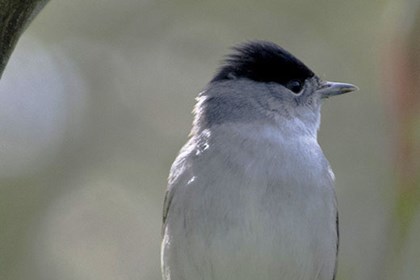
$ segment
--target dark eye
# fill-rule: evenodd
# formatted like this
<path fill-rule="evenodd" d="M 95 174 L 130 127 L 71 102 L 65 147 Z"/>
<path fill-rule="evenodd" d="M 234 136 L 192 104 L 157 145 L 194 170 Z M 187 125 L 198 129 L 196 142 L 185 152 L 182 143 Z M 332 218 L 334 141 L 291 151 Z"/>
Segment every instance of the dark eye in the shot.
<path fill-rule="evenodd" d="M 302 84 L 301 81 L 297 80 L 293 80 L 289 81 L 286 85 L 286 87 L 295 93 L 296 93 L 300 92 L 302 88 Z"/>

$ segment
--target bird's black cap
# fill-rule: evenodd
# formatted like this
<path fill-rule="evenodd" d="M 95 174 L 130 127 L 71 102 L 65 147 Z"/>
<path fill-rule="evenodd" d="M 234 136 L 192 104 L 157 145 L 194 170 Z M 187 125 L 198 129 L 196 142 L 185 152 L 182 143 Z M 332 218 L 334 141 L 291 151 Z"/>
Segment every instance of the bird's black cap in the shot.
<path fill-rule="evenodd" d="M 234 52 L 225 59 L 224 64 L 219 70 L 211 82 L 242 78 L 249 79 L 258 82 L 275 82 L 284 85 L 291 81 L 296 80 L 302 83 L 307 79 L 315 75 L 307 66 L 291 54 L 279 46 L 271 42 L 263 41 L 251 41 L 237 46 L 233 48 Z"/>

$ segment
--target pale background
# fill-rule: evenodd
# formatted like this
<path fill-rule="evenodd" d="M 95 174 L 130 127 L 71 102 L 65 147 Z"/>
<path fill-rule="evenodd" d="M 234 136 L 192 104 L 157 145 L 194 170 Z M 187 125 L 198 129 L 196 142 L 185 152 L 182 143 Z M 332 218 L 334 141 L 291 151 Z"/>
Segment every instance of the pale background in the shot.
<path fill-rule="evenodd" d="M 391 133 L 394 125 L 386 94 L 381 93 L 382 54 L 401 5 L 396 1 L 326 1 L 255 1 L 171 1 L 51 0 L 21 38 L 0 83 L 0 279 L 62 280 L 125 279 L 160 280 L 160 233 L 162 204 L 168 171 L 179 149 L 186 140 L 191 125 L 194 97 L 208 82 L 231 45 L 251 39 L 264 39 L 274 41 L 296 55 L 324 79 L 354 83 L 360 87 L 359 92 L 327 100 L 324 106 L 319 140 L 336 174 L 341 223 L 341 245 L 339 257 L 339 280 L 383 279 L 394 192 L 393 151 Z M 417 225 L 410 230 L 399 279 L 415 279 L 419 276 L 420 218 L 417 214 Z"/>

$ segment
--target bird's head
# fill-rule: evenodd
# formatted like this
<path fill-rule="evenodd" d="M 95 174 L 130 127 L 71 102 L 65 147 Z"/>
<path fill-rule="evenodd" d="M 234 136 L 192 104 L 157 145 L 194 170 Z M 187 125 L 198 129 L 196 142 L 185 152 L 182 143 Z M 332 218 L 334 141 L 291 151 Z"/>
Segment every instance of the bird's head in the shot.
<path fill-rule="evenodd" d="M 202 113 L 209 123 L 220 123 L 228 121 L 249 121 L 267 117 L 294 118 L 302 118 L 302 122 L 319 122 L 320 103 L 322 99 L 357 90 L 356 86 L 350 84 L 324 81 L 320 78 L 302 62 L 294 56 L 276 44 L 264 41 L 252 41 L 234 47 L 233 52 L 225 59 L 224 63 L 209 84 L 208 88 L 201 94 L 203 108 Z"/>

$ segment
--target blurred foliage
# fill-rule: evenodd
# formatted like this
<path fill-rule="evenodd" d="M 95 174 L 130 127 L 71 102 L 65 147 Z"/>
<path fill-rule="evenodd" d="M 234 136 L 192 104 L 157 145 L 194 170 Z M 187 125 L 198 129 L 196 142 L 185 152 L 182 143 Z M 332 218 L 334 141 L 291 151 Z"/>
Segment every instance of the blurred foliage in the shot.
<path fill-rule="evenodd" d="M 392 135 L 394 140 L 394 162 L 396 195 L 395 206 L 391 230 L 392 234 L 389 239 L 387 258 L 386 279 L 395 279 L 403 275 L 404 279 L 413 279 L 419 276 L 420 271 L 413 266 L 407 265 L 404 262 L 411 248 L 416 246 L 410 243 L 410 237 L 414 232 L 418 232 L 418 218 L 420 211 L 420 136 L 420 87 L 420 2 L 416 1 L 405 1 L 396 14 L 397 22 L 391 28 L 384 57 L 385 63 L 383 85 L 384 92 L 388 95 L 390 112 L 394 118 Z M 418 250 L 413 259 L 420 260 L 420 250 Z"/>
<path fill-rule="evenodd" d="M 162 202 L 170 164 L 187 137 L 192 121 L 191 112 L 196 95 L 208 82 L 231 45 L 250 39 L 265 39 L 277 42 L 300 58 L 323 78 L 353 83 L 362 88 L 358 93 L 328 100 L 324 106 L 319 140 L 336 174 L 341 223 L 341 239 L 338 280 L 384 279 L 384 267 L 391 262 L 395 262 L 394 271 L 401 271 L 399 279 L 413 279 L 418 265 L 420 214 L 413 210 L 403 249 L 390 261 L 387 256 L 393 255 L 395 248 L 388 245 L 394 234 L 398 171 L 393 160 L 397 152 L 395 136 L 400 120 L 389 110 L 392 97 L 383 93 L 386 74 L 384 69 L 393 68 L 385 47 L 394 39 L 393 29 L 404 16 L 396 12 L 403 9 L 400 1 L 332 1 L 322 0 L 314 2 L 290 0 L 236 1 L 113 1 L 109 0 L 75 1 L 54 0 L 50 2 L 32 23 L 18 44 L 0 83 L 0 250 L 0 279 L 79 279 L 160 279 L 160 230 Z M 403 209 L 409 205 L 405 198 L 399 204 Z"/>

